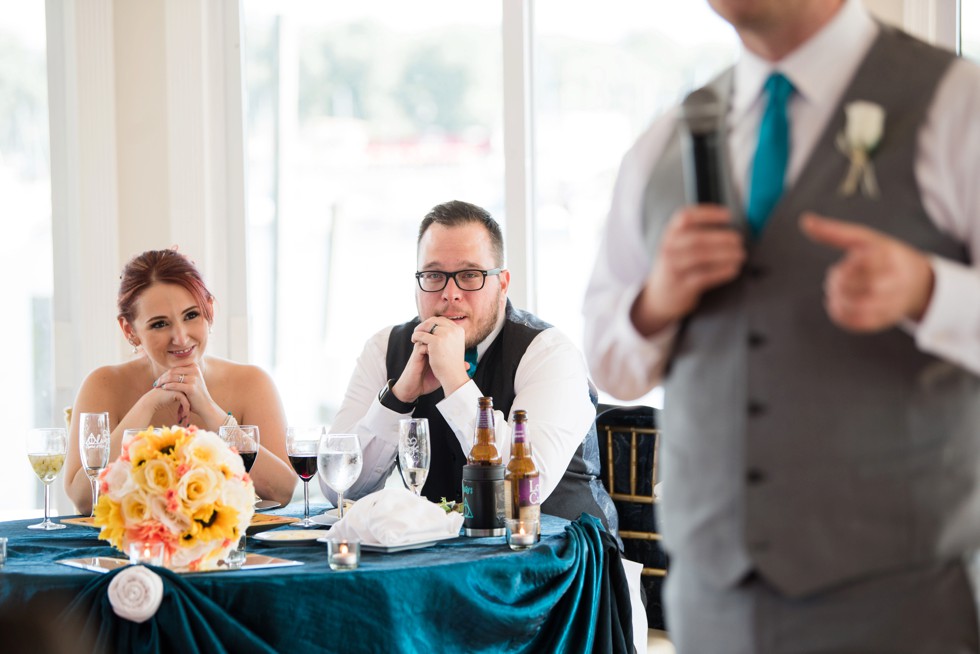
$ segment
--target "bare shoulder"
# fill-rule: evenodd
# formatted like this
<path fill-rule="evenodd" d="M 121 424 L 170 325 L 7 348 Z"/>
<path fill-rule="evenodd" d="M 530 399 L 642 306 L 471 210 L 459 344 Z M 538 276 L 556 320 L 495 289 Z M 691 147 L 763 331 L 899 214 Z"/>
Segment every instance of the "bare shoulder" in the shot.
<path fill-rule="evenodd" d="M 108 407 L 115 409 L 122 405 L 131 406 L 133 397 L 148 391 L 152 383 L 152 376 L 147 370 L 145 362 L 139 359 L 119 364 L 101 366 L 90 372 L 83 381 L 79 389 L 77 400 L 81 402 L 83 407 L 91 404 Z"/>
<path fill-rule="evenodd" d="M 218 387 L 267 391 L 275 388 L 272 378 L 265 370 L 256 365 L 240 363 L 216 357 L 209 356 L 206 360 L 208 370 L 209 384 Z"/>
<path fill-rule="evenodd" d="M 139 359 L 120 364 L 100 366 L 88 374 L 82 384 L 82 389 L 89 388 L 93 390 L 105 389 L 111 392 L 136 385 L 146 385 L 146 383 L 140 384 L 141 380 L 145 383 L 148 378 L 145 367 Z"/>

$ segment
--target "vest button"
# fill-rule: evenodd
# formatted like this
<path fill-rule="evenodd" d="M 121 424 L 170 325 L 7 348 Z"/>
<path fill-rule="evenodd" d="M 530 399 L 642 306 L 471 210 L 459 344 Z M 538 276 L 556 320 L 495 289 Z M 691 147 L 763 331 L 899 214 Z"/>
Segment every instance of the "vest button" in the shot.
<path fill-rule="evenodd" d="M 758 468 L 753 467 L 746 470 L 746 481 L 751 485 L 756 485 L 764 482 L 767 478 L 766 472 Z"/>
<path fill-rule="evenodd" d="M 766 266 L 759 264 L 748 264 L 745 269 L 745 271 L 749 278 L 754 279 L 760 279 L 768 275 L 768 269 Z"/>
<path fill-rule="evenodd" d="M 750 347 L 757 348 L 762 346 L 766 344 L 768 340 L 766 336 L 761 333 L 753 331 L 749 333 L 748 338 L 748 342 Z"/>
<path fill-rule="evenodd" d="M 747 407 L 748 412 L 749 416 L 753 417 L 757 417 L 762 415 L 766 413 L 766 405 L 760 401 L 750 400 Z"/>

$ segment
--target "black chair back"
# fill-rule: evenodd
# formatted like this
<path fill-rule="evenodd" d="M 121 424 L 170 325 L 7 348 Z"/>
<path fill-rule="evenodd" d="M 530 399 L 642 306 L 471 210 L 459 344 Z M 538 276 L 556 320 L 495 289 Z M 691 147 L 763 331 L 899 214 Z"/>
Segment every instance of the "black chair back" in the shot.
<path fill-rule="evenodd" d="M 661 586 L 668 567 L 668 560 L 657 527 L 655 488 L 657 481 L 659 441 L 659 410 L 648 406 L 621 406 L 599 405 L 596 425 L 601 456 L 601 480 L 615 503 L 619 516 L 620 536 L 624 544 L 624 557 L 643 564 L 642 583 L 646 594 L 648 627 L 658 629 L 665 629 L 661 596 Z"/>

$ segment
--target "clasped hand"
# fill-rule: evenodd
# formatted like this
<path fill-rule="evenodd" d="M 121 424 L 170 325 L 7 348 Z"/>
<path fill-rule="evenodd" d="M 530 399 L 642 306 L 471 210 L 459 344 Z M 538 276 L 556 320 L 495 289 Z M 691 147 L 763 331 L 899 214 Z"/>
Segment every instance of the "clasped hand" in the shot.
<path fill-rule="evenodd" d="M 151 389 L 144 397 L 153 403 L 154 411 L 177 403 L 177 423 L 182 426 L 187 426 L 192 411 L 203 417 L 206 415 L 207 407 L 213 407 L 216 412 L 221 413 L 214 403 L 207 388 L 201 369 L 195 362 L 188 365 L 172 368 L 155 379 Z"/>
<path fill-rule="evenodd" d="M 447 396 L 465 384 L 469 379 L 467 372 L 468 365 L 464 360 L 466 331 L 449 319 L 438 317 L 432 317 L 421 322 L 412 333 L 413 350 L 402 374 L 391 389 L 397 398 L 404 402 L 413 402 L 421 396 L 432 392 L 442 387 Z"/>

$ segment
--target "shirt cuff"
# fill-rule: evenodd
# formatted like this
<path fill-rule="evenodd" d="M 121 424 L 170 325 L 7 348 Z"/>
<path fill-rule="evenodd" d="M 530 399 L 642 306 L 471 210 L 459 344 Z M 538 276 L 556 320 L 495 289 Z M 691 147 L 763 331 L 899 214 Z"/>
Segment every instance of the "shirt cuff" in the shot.
<path fill-rule="evenodd" d="M 980 274 L 972 268 L 938 257 L 930 257 L 934 273 L 934 285 L 931 299 L 922 320 L 916 325 L 912 324 L 910 328 L 920 350 L 933 353 L 953 362 L 973 367 L 963 360 L 963 356 L 973 348 L 980 321 Z"/>
<path fill-rule="evenodd" d="M 407 416 L 384 407 L 376 396 L 369 406 L 362 421 L 362 425 L 366 427 L 375 439 L 379 439 L 397 450 L 398 440 L 398 420 Z"/>
<path fill-rule="evenodd" d="M 475 417 L 477 412 L 478 400 L 484 394 L 472 379 L 437 404 L 437 408 L 453 431 L 464 452 L 468 453 L 472 444 L 471 425 L 475 424 Z"/>

